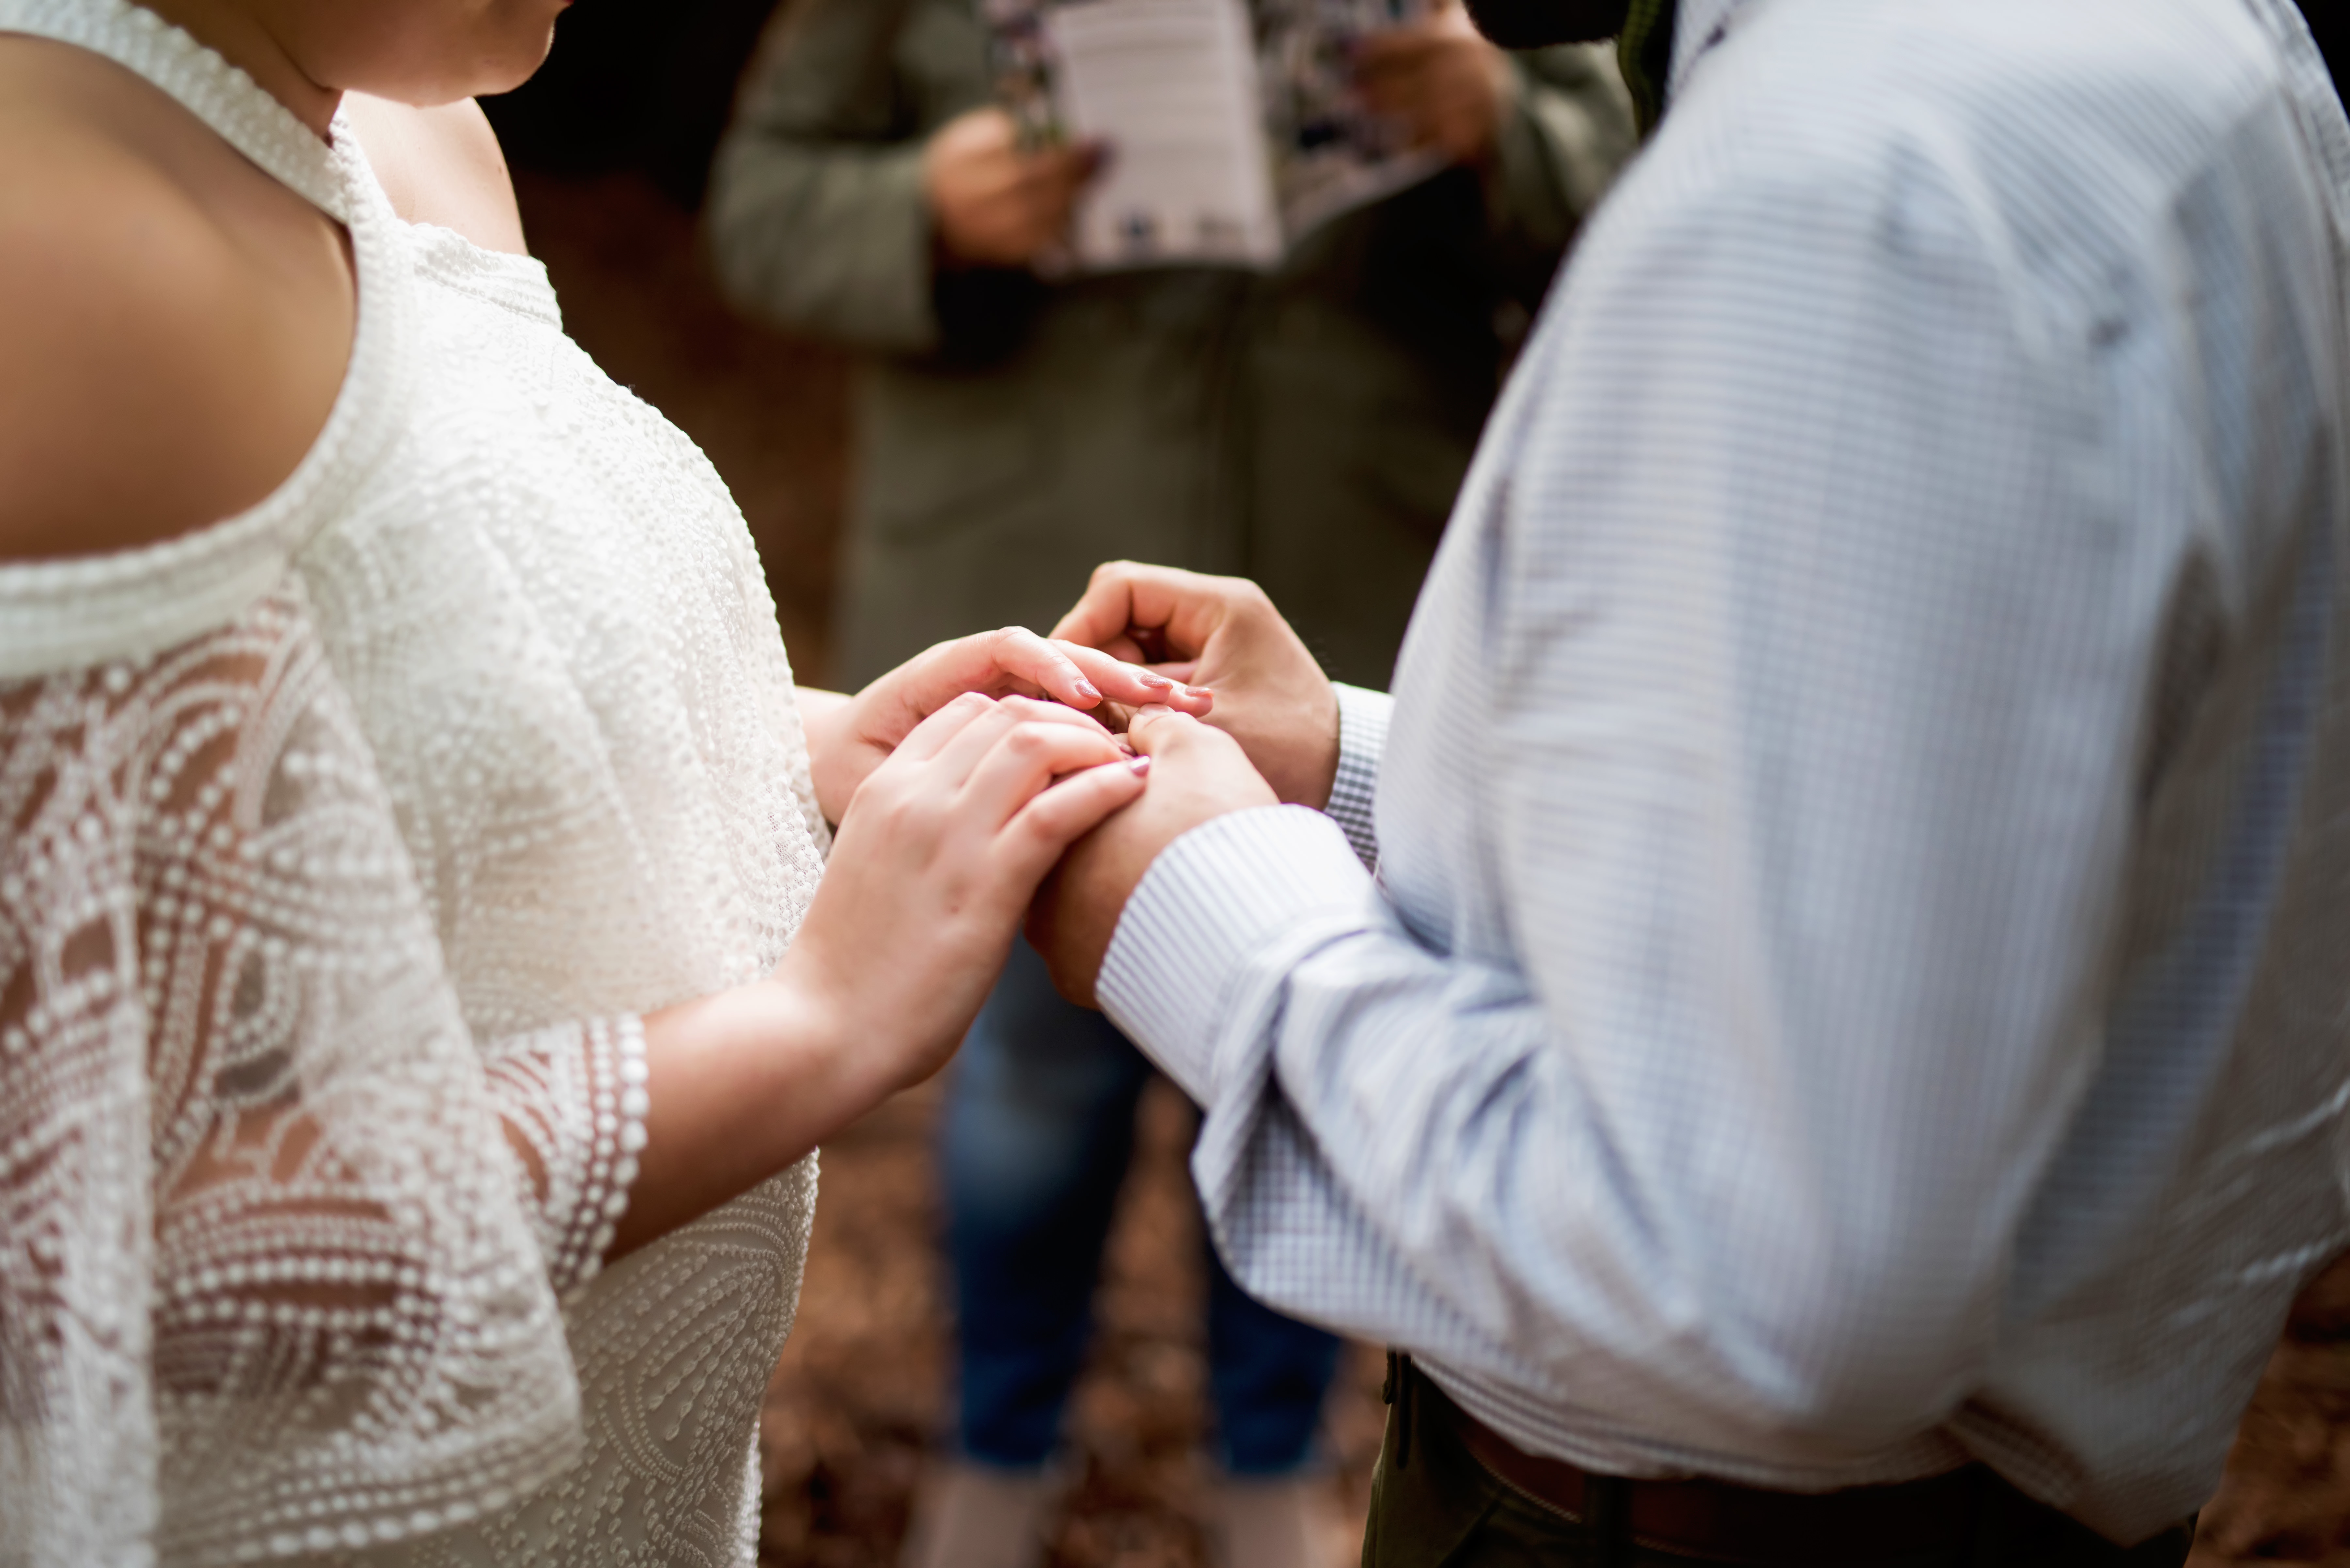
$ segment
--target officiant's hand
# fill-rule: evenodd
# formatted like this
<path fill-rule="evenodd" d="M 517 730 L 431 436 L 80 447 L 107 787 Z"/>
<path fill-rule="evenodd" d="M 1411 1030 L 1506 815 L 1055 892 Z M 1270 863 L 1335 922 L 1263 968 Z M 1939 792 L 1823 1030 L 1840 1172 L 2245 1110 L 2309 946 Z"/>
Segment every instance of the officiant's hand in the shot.
<path fill-rule="evenodd" d="M 1276 794 L 1232 737 L 1165 706 L 1153 704 L 1133 713 L 1128 732 L 1130 743 L 1150 764 L 1149 789 L 1073 845 L 1041 888 L 1028 915 L 1026 932 L 1064 996 L 1082 1005 L 1094 1006 L 1097 973 L 1126 904 L 1155 858 L 1180 836 L 1225 813 L 1279 804 Z"/>
<path fill-rule="evenodd" d="M 1214 695 L 1209 722 L 1232 735 L 1282 801 L 1324 809 L 1328 802 L 1338 761 L 1339 713 L 1336 692 L 1310 652 L 1258 586 L 1247 580 L 1115 561 L 1097 567 L 1082 599 L 1055 627 L 1054 638 L 1099 649 Z"/>
<path fill-rule="evenodd" d="M 1076 198 L 1103 162 L 1102 149 L 1089 144 L 1040 148 L 1023 147 L 1015 121 L 1001 108 L 991 106 L 966 111 L 935 131 L 922 151 L 921 177 L 939 246 L 949 261 L 979 266 L 1025 266 L 1066 239 Z"/>
<path fill-rule="evenodd" d="M 1052 641 L 1015 626 L 937 644 L 848 698 L 811 691 L 802 691 L 802 712 L 818 805 L 828 822 L 839 823 L 860 784 L 924 720 L 966 693 L 1047 699 L 1081 711 L 1100 711 L 1106 701 L 1127 709 L 1144 702 L 1166 703 L 1181 711 L 1205 714 L 1213 703 L 1211 696 L 1085 645 Z"/>
<path fill-rule="evenodd" d="M 1478 164 L 1492 155 L 1502 118 L 1516 89 L 1508 57 L 1478 33 L 1461 5 L 1447 3 L 1416 23 L 1371 34 L 1357 44 L 1355 60 L 1357 83 L 1372 108 L 1399 119 L 1411 129 L 1415 140 L 1459 164 Z"/>

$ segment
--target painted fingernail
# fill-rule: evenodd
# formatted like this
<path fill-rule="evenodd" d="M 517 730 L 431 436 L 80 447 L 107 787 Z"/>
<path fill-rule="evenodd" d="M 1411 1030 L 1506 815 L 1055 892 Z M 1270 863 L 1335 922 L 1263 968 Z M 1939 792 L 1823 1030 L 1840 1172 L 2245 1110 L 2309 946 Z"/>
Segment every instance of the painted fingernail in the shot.
<path fill-rule="evenodd" d="M 1094 701 L 1101 701 L 1102 693 L 1089 681 L 1079 676 L 1075 684 L 1075 689 L 1078 695 Z"/>
<path fill-rule="evenodd" d="M 1147 754 L 1134 756 L 1126 765 L 1130 772 L 1138 777 L 1144 777 L 1151 771 L 1152 758 Z"/>
<path fill-rule="evenodd" d="M 1168 679 L 1149 670 L 1141 670 L 1138 672 L 1138 682 L 1147 690 L 1162 691 L 1170 689 L 1175 684 Z"/>

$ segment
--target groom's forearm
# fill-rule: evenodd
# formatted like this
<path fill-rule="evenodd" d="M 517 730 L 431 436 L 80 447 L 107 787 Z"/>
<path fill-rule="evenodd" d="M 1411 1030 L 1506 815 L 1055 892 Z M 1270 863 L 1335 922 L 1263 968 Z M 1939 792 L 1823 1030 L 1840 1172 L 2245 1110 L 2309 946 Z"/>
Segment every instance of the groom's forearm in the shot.
<path fill-rule="evenodd" d="M 1225 815 L 1188 832 L 1158 855 L 1119 914 L 1098 978 L 1096 992 L 1104 1010 L 1196 1103 L 1210 1109 L 1236 1087 L 1216 1058 L 1234 979 L 1288 946 L 1309 951 L 1323 927 L 1349 930 L 1359 925 L 1371 887 L 1352 846 L 1309 807 L 1276 805 Z"/>

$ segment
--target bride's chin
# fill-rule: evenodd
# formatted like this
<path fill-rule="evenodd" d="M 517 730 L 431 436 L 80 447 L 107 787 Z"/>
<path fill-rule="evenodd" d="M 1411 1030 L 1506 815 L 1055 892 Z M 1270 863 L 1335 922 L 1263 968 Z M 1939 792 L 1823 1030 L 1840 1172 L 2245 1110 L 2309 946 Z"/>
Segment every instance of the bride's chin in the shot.
<path fill-rule="evenodd" d="M 574 0 L 377 0 L 390 9 L 377 14 L 392 27 L 377 33 L 363 59 L 371 68 L 351 73 L 377 78 L 343 83 L 348 89 L 423 109 L 515 89 L 536 75 L 552 50 L 557 23 Z"/>
<path fill-rule="evenodd" d="M 557 24 L 575 0 L 500 0 L 480 16 L 475 25 L 484 36 L 477 36 L 470 82 L 448 98 L 489 96 L 514 90 L 534 77 L 545 63 L 554 45 Z"/>
<path fill-rule="evenodd" d="M 556 20 L 571 6 L 575 0 L 546 0 L 545 19 L 527 47 L 517 51 L 513 64 L 497 84 L 476 87 L 466 96 L 484 96 L 514 90 L 534 77 L 546 62 L 555 43 Z"/>

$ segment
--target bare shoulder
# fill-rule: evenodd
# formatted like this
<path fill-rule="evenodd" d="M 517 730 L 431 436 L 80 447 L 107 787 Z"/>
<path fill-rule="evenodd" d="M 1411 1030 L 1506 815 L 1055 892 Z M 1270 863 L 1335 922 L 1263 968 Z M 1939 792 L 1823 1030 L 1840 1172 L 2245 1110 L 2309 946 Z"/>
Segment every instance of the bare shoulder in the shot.
<path fill-rule="evenodd" d="M 406 221 L 450 228 L 486 249 L 528 254 L 508 167 L 489 119 L 473 99 L 424 109 L 353 93 L 345 99 L 344 112 L 395 209 Z"/>
<path fill-rule="evenodd" d="M 326 421 L 347 365 L 355 308 L 338 230 L 191 121 L 163 96 L 92 56 L 29 39 L 0 38 L 0 559 L 26 559 L 119 551 L 199 529 L 255 505 L 291 474 Z"/>

